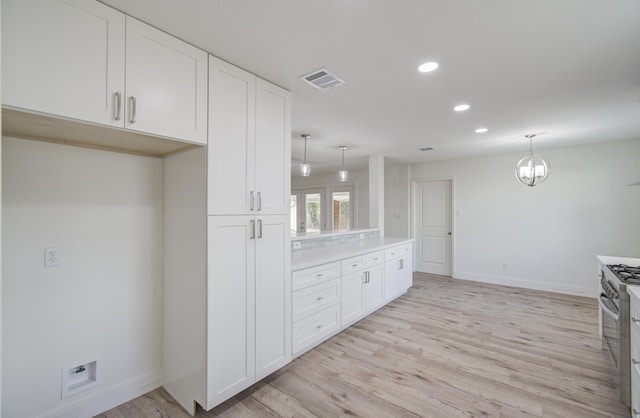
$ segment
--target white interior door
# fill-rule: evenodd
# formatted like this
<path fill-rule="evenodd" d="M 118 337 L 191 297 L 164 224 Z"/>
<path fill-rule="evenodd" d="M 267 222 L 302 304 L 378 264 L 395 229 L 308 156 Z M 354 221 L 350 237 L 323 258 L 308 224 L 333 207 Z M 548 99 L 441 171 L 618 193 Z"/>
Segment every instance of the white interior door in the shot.
<path fill-rule="evenodd" d="M 416 245 L 416 271 L 450 276 L 452 271 L 451 264 L 451 244 L 452 238 L 451 215 L 451 180 L 441 180 L 439 181 L 423 181 L 414 183 L 414 234 Z"/>

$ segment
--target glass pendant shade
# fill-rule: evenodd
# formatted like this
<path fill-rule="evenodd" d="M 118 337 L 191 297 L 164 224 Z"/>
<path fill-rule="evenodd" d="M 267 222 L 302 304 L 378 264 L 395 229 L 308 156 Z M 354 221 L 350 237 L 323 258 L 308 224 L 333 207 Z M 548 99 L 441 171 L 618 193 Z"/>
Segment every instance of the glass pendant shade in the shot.
<path fill-rule="evenodd" d="M 306 162 L 300 165 L 300 175 L 304 177 L 306 177 L 310 176 L 310 165 Z"/>
<path fill-rule="evenodd" d="M 303 162 L 300 166 L 300 174 L 302 177 L 306 177 L 310 176 L 310 172 L 311 170 L 310 166 L 311 165 L 306 162 L 307 140 L 310 139 L 311 135 L 307 134 L 302 134 L 301 137 L 303 137 L 305 142 L 304 143 L 304 153 Z"/>
<path fill-rule="evenodd" d="M 529 155 L 526 156 L 519 161 L 516 166 L 515 174 L 518 180 L 522 183 L 532 187 L 544 181 L 548 176 L 550 169 L 549 164 L 542 158 L 534 154 L 532 150 L 532 138 L 536 135 L 527 135 L 526 137 L 530 139 L 530 148 Z"/>
<path fill-rule="evenodd" d="M 342 167 L 339 171 L 339 181 L 342 182 L 346 182 L 348 179 L 348 172 L 346 169 L 344 165 L 344 151 L 348 148 L 345 146 L 339 146 L 339 148 L 342 152 Z"/>

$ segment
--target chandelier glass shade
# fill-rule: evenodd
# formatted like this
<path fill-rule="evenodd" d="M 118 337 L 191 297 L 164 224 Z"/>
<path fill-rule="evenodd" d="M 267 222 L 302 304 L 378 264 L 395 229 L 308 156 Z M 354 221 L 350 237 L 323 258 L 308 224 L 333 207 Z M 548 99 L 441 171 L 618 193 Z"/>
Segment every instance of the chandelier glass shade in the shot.
<path fill-rule="evenodd" d="M 304 155 L 303 162 L 300 166 L 300 175 L 304 177 L 306 177 L 310 176 L 310 166 L 306 161 L 307 141 L 311 136 L 308 134 L 303 134 L 300 136 L 304 138 Z"/>
<path fill-rule="evenodd" d="M 515 171 L 516 178 L 522 183 L 530 187 L 532 187 L 544 181 L 548 176 L 550 170 L 550 166 L 543 158 L 533 154 L 532 147 L 532 139 L 536 135 L 532 134 L 530 135 L 526 135 L 530 142 L 530 147 L 529 154 L 523 158 L 517 163 Z"/>
<path fill-rule="evenodd" d="M 339 180 L 340 182 L 344 182 L 348 181 L 348 172 L 345 167 L 344 164 L 344 151 L 348 148 L 345 146 L 339 146 L 339 148 L 342 152 L 342 167 L 339 171 L 338 174 Z"/>

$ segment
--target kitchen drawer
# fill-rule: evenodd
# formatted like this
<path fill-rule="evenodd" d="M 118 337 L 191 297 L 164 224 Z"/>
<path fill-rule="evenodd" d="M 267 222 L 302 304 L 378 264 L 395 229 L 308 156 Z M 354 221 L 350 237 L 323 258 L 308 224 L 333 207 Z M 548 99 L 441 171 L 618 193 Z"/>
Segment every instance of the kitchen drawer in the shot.
<path fill-rule="evenodd" d="M 385 249 L 385 260 L 387 261 L 400 258 L 412 253 L 412 247 L 411 243 L 406 245 L 401 246 Z"/>
<path fill-rule="evenodd" d="M 640 332 L 636 328 L 632 326 L 630 334 L 631 368 L 639 373 L 640 373 Z M 637 364 L 634 362 L 638 362 Z"/>
<path fill-rule="evenodd" d="M 323 264 L 309 268 L 292 272 L 292 290 L 295 291 L 306 288 L 325 281 L 340 278 L 340 262 L 335 262 L 333 263 Z"/>
<path fill-rule="evenodd" d="M 342 260 L 342 271 L 343 275 L 349 274 L 349 273 L 361 270 L 369 266 L 384 262 L 384 251 L 378 251 L 376 252 L 368 253 L 363 255 L 350 258 Z"/>
<path fill-rule="evenodd" d="M 295 356 L 320 342 L 338 330 L 340 322 L 340 305 L 337 304 L 328 308 L 306 318 L 294 324 L 292 334 L 292 353 Z"/>
<path fill-rule="evenodd" d="M 379 252 L 375 252 L 363 255 L 364 261 L 364 263 L 365 267 L 366 267 L 382 263 L 384 262 L 384 251 L 377 251 Z"/>
<path fill-rule="evenodd" d="M 632 329 L 634 329 L 640 333 L 640 302 L 633 293 L 630 293 L 630 324 Z"/>
<path fill-rule="evenodd" d="M 303 289 L 299 290 L 293 293 L 292 308 L 292 322 L 296 322 L 308 316 L 316 313 L 340 301 L 340 280 L 334 279 Z"/>

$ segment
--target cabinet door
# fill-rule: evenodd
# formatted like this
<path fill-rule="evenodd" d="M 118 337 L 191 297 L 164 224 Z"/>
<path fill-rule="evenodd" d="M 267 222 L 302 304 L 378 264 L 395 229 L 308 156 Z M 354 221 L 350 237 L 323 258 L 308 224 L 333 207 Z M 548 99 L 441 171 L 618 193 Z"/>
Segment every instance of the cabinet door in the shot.
<path fill-rule="evenodd" d="M 208 153 L 208 214 L 248 214 L 256 206 L 254 190 L 255 171 L 255 83 L 256 77 L 251 74 L 210 55 L 209 60 L 209 130 Z M 275 177 L 274 183 L 282 180 Z"/>
<path fill-rule="evenodd" d="M 255 383 L 255 243 L 251 221 L 254 217 L 244 216 L 208 216 L 208 274 L 207 297 L 207 357 L 206 361 L 207 377 L 207 392 L 206 409 L 209 409 Z"/>
<path fill-rule="evenodd" d="M 385 299 L 390 300 L 394 298 L 398 295 L 399 291 L 399 286 L 398 282 L 399 278 L 399 267 L 401 263 L 399 259 L 395 259 L 385 262 L 385 274 L 384 278 L 385 286 Z"/>
<path fill-rule="evenodd" d="M 256 137 L 255 141 L 256 181 L 255 191 L 259 193 L 257 205 L 258 213 L 273 214 L 288 214 L 290 210 L 291 176 L 290 164 L 291 156 L 291 98 L 290 93 L 276 86 L 261 79 L 257 79 L 256 88 Z"/>
<path fill-rule="evenodd" d="M 379 308 L 384 302 L 384 264 L 378 264 L 368 268 L 368 281 L 364 286 L 365 308 L 367 312 Z"/>
<path fill-rule="evenodd" d="M 288 363 L 291 357 L 291 309 L 290 262 L 290 237 L 288 216 L 259 216 L 256 221 L 256 256 L 255 260 L 256 286 L 256 380 L 261 379 Z"/>
<path fill-rule="evenodd" d="M 2 0 L 2 101 L 3 105 L 113 126 L 124 126 L 124 114 L 116 121 L 117 92 L 123 100 L 124 93 L 125 43 L 125 15 L 96 1 L 66 0 Z"/>
<path fill-rule="evenodd" d="M 137 20 L 127 16 L 126 23 L 126 113 L 125 126 L 130 129 L 152 134 L 204 144 L 207 142 L 207 53 Z"/>
<path fill-rule="evenodd" d="M 355 321 L 363 316 L 365 311 L 363 290 L 364 282 L 364 273 L 361 271 L 342 276 L 341 301 L 341 327 L 344 327 Z"/>
<path fill-rule="evenodd" d="M 398 271 L 398 286 L 400 293 L 411 287 L 413 283 L 413 269 L 412 256 L 411 251 L 404 255 L 400 260 L 400 267 Z"/>

